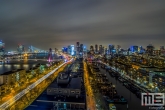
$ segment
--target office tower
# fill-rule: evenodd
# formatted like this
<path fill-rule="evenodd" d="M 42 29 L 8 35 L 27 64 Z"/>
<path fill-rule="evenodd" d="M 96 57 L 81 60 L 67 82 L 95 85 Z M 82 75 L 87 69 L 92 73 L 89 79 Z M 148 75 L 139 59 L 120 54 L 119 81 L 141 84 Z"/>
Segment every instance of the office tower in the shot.
<path fill-rule="evenodd" d="M 141 46 L 139 46 L 138 51 L 140 53 L 144 53 L 145 51 L 145 49 Z"/>
<path fill-rule="evenodd" d="M 17 51 L 21 54 L 22 52 L 26 52 L 25 51 L 24 45 L 20 44 L 18 44 L 17 49 Z"/>
<path fill-rule="evenodd" d="M 68 52 L 68 48 L 67 47 L 63 47 L 62 50 L 63 53 L 67 53 Z"/>
<path fill-rule="evenodd" d="M 95 53 L 99 52 L 98 51 L 98 45 L 96 43 L 95 48 Z"/>
<path fill-rule="evenodd" d="M 3 55 L 4 55 L 4 54 L 5 42 L 4 44 L 1 40 L 0 42 L 0 56 Z"/>
<path fill-rule="evenodd" d="M 83 51 L 86 52 L 87 52 L 87 49 L 85 45 L 83 45 Z"/>
<path fill-rule="evenodd" d="M 94 51 L 94 48 L 92 44 L 90 47 L 90 51 L 93 55 Z"/>
<path fill-rule="evenodd" d="M 77 47 L 76 51 L 77 49 L 77 54 L 79 54 L 80 50 L 80 43 L 78 41 L 76 44 L 76 49 Z"/>
<path fill-rule="evenodd" d="M 138 48 L 140 47 L 137 46 L 131 46 L 130 48 L 131 52 L 138 52 Z"/>
<path fill-rule="evenodd" d="M 71 45 L 69 45 L 67 51 L 67 52 L 70 56 L 71 52 Z"/>
<path fill-rule="evenodd" d="M 83 50 L 83 44 L 80 44 L 80 51 L 82 54 Z"/>
<path fill-rule="evenodd" d="M 103 53 L 108 54 L 108 50 L 106 46 L 105 48 L 105 52 Z"/>
<path fill-rule="evenodd" d="M 109 49 L 107 50 L 109 50 L 109 54 L 113 54 L 113 53 L 115 46 L 113 45 L 109 45 Z"/>
<path fill-rule="evenodd" d="M 121 50 L 121 46 L 119 45 L 117 45 L 116 51 L 118 55 Z"/>
<path fill-rule="evenodd" d="M 105 49 L 103 45 L 102 50 L 102 54 L 105 54 Z"/>
<path fill-rule="evenodd" d="M 70 55 L 75 55 L 74 50 L 75 52 L 74 47 L 74 45 L 70 45 L 71 49 L 70 47 Z"/>
<path fill-rule="evenodd" d="M 99 45 L 99 53 L 102 54 L 102 45 Z"/>
<path fill-rule="evenodd" d="M 94 51 L 94 48 L 92 44 L 90 47 L 90 51 Z"/>
<path fill-rule="evenodd" d="M 70 55 L 75 55 L 74 49 L 74 45 L 69 45 L 67 49 L 67 53 Z"/>
<path fill-rule="evenodd" d="M 151 44 L 150 43 L 147 47 L 146 52 L 147 53 L 150 55 L 153 55 L 154 46 Z"/>

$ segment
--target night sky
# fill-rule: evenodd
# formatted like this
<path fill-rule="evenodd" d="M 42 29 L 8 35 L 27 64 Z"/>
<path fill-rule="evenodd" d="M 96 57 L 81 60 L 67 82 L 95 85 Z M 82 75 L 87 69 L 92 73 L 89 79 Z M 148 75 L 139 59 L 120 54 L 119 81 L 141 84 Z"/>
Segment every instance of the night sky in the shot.
<path fill-rule="evenodd" d="M 17 44 L 20 43 L 26 46 L 31 45 L 42 49 L 57 48 L 61 48 L 70 44 L 74 44 L 78 41 L 88 46 L 92 44 L 95 45 L 96 44 L 109 45 L 107 44 L 121 45 L 122 48 L 127 48 L 133 45 L 139 45 L 145 46 L 152 43 L 157 48 L 160 46 L 165 45 L 165 1 L 163 0 L 158 1 L 154 0 L 146 1 L 123 1 L 119 2 L 106 0 L 57 0 L 26 0 L 0 0 L 0 39 L 4 41 L 8 50 L 16 50 Z"/>

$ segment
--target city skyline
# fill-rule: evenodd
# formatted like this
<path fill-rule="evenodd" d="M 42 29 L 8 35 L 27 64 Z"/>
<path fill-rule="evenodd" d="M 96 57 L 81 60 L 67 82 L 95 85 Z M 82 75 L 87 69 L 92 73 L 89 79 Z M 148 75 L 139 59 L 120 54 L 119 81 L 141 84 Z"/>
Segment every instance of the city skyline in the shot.
<path fill-rule="evenodd" d="M 157 48 L 164 45 L 165 30 L 165 24 L 164 20 L 165 18 L 164 11 L 165 13 L 164 1 L 156 1 L 144 2 L 142 3 L 138 1 L 136 2 L 127 2 L 93 1 L 76 1 L 55 1 L 51 2 L 45 1 L 36 2 L 32 1 L 23 1 L 19 2 L 13 1 L 9 2 L 5 1 L 1 1 L 0 4 L 1 9 L 0 12 L 0 38 L 5 44 L 5 48 L 8 50 L 16 50 L 17 44 L 20 43 L 24 45 L 32 45 L 39 48 L 43 49 L 56 48 L 60 49 L 64 46 L 66 46 L 70 44 L 74 44 L 78 41 L 83 43 L 89 48 L 90 45 L 101 44 L 104 46 L 108 46 L 109 44 L 120 45 L 124 49 L 128 48 L 132 45 L 136 45 L 145 47 L 149 44 L 153 44 Z"/>

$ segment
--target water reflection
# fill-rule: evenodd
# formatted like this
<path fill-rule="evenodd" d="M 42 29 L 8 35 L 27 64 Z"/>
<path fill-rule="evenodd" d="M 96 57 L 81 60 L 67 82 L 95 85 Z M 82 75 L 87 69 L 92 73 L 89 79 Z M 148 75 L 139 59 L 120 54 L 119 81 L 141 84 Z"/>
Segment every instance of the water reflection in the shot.
<path fill-rule="evenodd" d="M 8 63 L 1 63 L 0 66 L 0 74 L 4 73 L 5 72 L 17 69 L 23 69 L 28 70 L 30 68 L 35 67 L 38 63 L 42 64 L 46 64 L 47 63 L 46 59 L 45 61 L 39 60 L 35 61 L 37 60 L 29 60 L 26 58 L 23 60 L 19 60 L 11 61 Z M 36 55 L 30 56 L 31 59 L 35 59 L 35 58 L 39 59 L 43 59 L 47 58 L 47 54 L 39 54 L 41 55 Z"/>

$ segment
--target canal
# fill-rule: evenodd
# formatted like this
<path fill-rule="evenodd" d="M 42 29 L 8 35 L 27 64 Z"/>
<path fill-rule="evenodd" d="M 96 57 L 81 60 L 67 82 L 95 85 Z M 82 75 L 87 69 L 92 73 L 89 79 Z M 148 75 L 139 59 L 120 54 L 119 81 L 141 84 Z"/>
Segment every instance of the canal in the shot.
<path fill-rule="evenodd" d="M 46 61 L 42 60 L 27 60 L 30 59 L 46 59 L 48 58 L 48 54 L 46 53 L 42 53 L 44 54 L 36 54 L 29 56 L 25 59 L 21 60 L 19 59 L 15 59 L 12 61 L 11 59 L 9 62 L 5 63 L 0 63 L 0 74 L 2 74 L 8 71 L 19 69 L 23 69 L 27 70 L 31 68 L 36 66 L 36 65 L 40 63 L 41 64 L 46 64 L 49 62 L 45 60 Z M 58 57 L 54 55 L 53 59 L 54 58 L 56 58 Z"/>
<path fill-rule="evenodd" d="M 114 84 L 119 95 L 123 96 L 128 102 L 128 105 L 115 104 L 117 108 L 117 110 L 149 110 L 149 107 L 147 107 L 141 106 L 141 100 L 138 98 L 137 98 L 135 94 L 134 94 L 124 86 L 123 87 L 123 83 L 121 83 L 117 80 L 114 78 L 110 76 L 108 72 L 105 71 L 107 70 L 102 69 L 99 65 L 100 71 L 100 72 L 107 75 L 108 80 Z"/>

